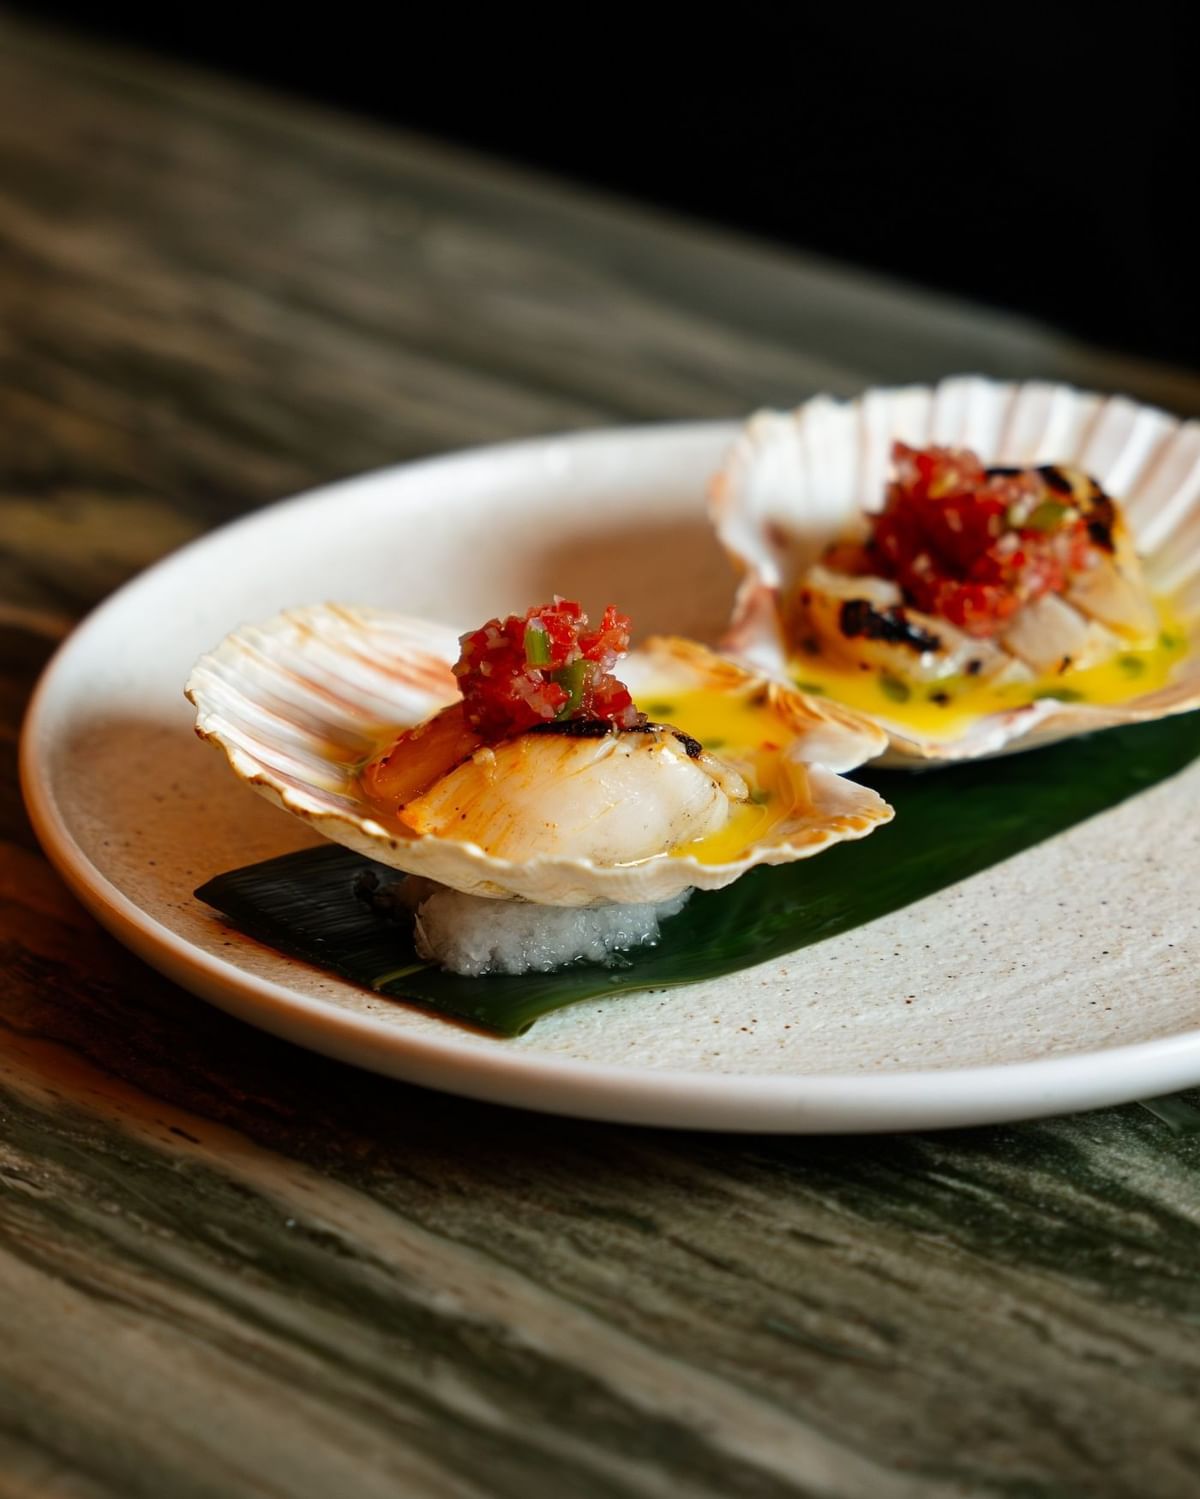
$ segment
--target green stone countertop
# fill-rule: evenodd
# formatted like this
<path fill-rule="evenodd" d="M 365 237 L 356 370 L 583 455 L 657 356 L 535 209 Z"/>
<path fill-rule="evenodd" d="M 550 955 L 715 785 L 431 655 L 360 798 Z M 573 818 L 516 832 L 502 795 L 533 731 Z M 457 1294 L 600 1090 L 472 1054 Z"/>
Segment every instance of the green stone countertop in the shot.
<path fill-rule="evenodd" d="M 351 1071 L 248 1029 L 170 986 L 98 930 L 50 872 L 23 818 L 15 776 L 16 732 L 32 682 L 59 637 L 108 590 L 177 543 L 249 508 L 336 476 L 472 443 L 615 422 L 738 415 L 757 405 L 960 371 L 1064 378 L 1200 413 L 1200 379 L 1082 347 L 1051 330 L 521 176 L 436 146 L 27 29 L 0 19 L 0 756 L 0 1495 L 38 1499 L 368 1499 L 372 1496 L 771 1496 L 1173 1496 L 1200 1494 L 1200 1113 L 1186 1099 L 1016 1127 L 900 1138 L 833 1140 L 697 1136 L 560 1121 L 464 1102 Z"/>

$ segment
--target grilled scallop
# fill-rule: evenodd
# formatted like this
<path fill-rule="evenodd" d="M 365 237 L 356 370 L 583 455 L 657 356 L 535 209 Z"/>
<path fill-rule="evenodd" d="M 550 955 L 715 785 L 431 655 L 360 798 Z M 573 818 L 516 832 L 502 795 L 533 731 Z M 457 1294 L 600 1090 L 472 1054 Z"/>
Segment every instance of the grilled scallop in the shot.
<path fill-rule="evenodd" d="M 889 734 L 888 764 L 914 765 L 994 754 L 1200 707 L 1200 427 L 1118 398 L 1106 399 L 1055 386 L 956 379 L 937 386 L 873 391 L 847 404 L 819 397 L 791 415 L 762 413 L 748 422 L 712 485 L 711 517 L 743 580 L 723 649 L 778 678 L 824 691 L 877 721 Z M 939 561 L 886 524 L 896 443 L 908 455 L 982 461 L 994 495 L 1005 495 L 977 552 L 992 570 L 963 567 L 940 589 Z M 955 555 L 956 539 L 944 536 L 946 552 Z M 977 598 L 967 586 L 984 580 Z"/>
<path fill-rule="evenodd" d="M 756 866 L 804 859 L 837 842 L 864 836 L 893 815 L 877 793 L 840 775 L 884 750 L 884 732 L 832 703 L 817 701 L 683 639 L 654 639 L 620 663 L 639 710 L 619 713 L 631 726 L 584 720 L 487 741 L 464 716 L 453 666 L 461 648 L 456 635 L 440 626 L 372 611 L 322 606 L 291 611 L 256 628 L 237 631 L 196 665 L 188 684 L 199 736 L 222 749 L 240 780 L 320 832 L 381 862 L 468 894 L 562 906 L 665 902 L 689 888 L 718 889 Z"/>

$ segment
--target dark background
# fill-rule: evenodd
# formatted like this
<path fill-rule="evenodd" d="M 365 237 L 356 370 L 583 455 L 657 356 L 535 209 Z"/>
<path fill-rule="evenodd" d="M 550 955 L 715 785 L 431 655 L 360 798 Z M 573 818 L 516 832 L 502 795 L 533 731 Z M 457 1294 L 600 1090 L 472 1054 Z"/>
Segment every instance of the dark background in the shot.
<path fill-rule="evenodd" d="M 913 7 L 734 5 L 710 11 L 681 7 L 538 8 L 321 6 L 314 20 L 271 7 L 156 9 L 49 2 L 19 10 L 155 50 L 796 246 L 1045 318 L 1096 342 L 1200 367 L 1195 202 L 1200 196 L 1196 50 L 1186 6 L 1139 5 L 1106 15 L 1100 8 L 1044 5 Z"/>

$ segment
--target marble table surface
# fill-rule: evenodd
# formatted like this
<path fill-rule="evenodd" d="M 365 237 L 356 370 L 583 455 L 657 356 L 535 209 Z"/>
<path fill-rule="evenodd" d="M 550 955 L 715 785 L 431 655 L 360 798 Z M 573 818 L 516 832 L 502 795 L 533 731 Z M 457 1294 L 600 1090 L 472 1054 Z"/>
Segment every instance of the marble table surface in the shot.
<path fill-rule="evenodd" d="M 329 478 L 470 443 L 616 422 L 737 415 L 758 404 L 964 370 L 1066 378 L 1200 413 L 1200 379 L 1078 345 L 1055 331 L 544 182 L 446 149 L 31 28 L 0 18 L 0 1431 L 0 1495 L 36 1499 L 341 1499 L 345 1496 L 941 1496 L 1180 1495 L 1200 1493 L 1200 1111 L 1186 1098 L 1022 1126 L 912 1137 L 838 1140 L 698 1136 L 575 1123 L 467 1103 L 353 1072 L 246 1028 L 169 985 L 101 933 L 50 872 L 25 822 L 15 779 L 16 735 L 31 684 L 58 639 L 105 593 L 176 544 L 249 508 Z"/>

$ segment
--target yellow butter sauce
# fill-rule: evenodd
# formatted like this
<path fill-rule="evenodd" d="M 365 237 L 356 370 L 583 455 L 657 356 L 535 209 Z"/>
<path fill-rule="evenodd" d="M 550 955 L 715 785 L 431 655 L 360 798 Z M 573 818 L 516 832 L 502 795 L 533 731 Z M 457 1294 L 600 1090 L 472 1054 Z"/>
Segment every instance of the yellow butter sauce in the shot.
<path fill-rule="evenodd" d="M 1071 670 L 1031 681 L 993 685 L 962 676 L 924 683 L 902 681 L 876 669 L 860 670 L 806 654 L 793 657 L 791 668 L 794 683 L 799 689 L 823 694 L 885 723 L 950 740 L 960 737 L 981 715 L 1023 707 L 1040 698 L 1104 705 L 1120 703 L 1164 687 L 1188 649 L 1186 630 L 1168 608 L 1159 604 L 1160 634 L 1152 642 L 1123 649 L 1104 664 L 1081 670 Z"/>
<path fill-rule="evenodd" d="M 793 662 L 793 678 L 798 688 L 825 695 L 884 722 L 953 739 L 984 714 L 1020 707 L 1042 697 L 1099 704 L 1119 703 L 1163 687 L 1188 651 L 1187 631 L 1169 609 L 1160 606 L 1160 633 L 1153 642 L 1123 650 L 1103 665 L 1027 682 L 994 687 L 965 676 L 932 683 L 899 683 L 877 672 L 838 668 L 817 657 L 799 656 Z M 754 794 L 752 802 L 734 807 L 722 830 L 674 851 L 712 865 L 735 860 L 784 818 L 804 814 L 806 799 L 804 766 L 782 759 L 787 731 L 765 702 L 760 688 L 742 693 L 709 690 L 639 694 L 638 705 L 653 721 L 672 724 L 699 741 L 705 749 L 741 773 Z"/>
<path fill-rule="evenodd" d="M 805 801 L 804 770 L 793 763 L 785 766 L 781 752 L 790 733 L 764 702 L 759 687 L 743 693 L 708 690 L 640 695 L 638 705 L 654 721 L 672 724 L 701 743 L 704 748 L 741 774 L 751 789 L 752 801 L 734 807 L 724 827 L 712 834 L 674 852 L 713 865 L 735 860 L 787 815 L 803 812 Z"/>

